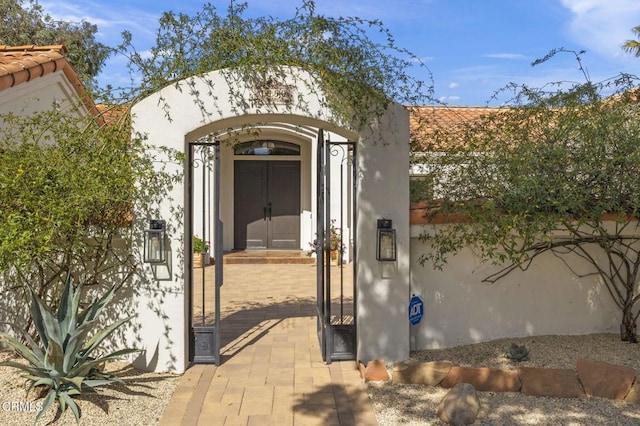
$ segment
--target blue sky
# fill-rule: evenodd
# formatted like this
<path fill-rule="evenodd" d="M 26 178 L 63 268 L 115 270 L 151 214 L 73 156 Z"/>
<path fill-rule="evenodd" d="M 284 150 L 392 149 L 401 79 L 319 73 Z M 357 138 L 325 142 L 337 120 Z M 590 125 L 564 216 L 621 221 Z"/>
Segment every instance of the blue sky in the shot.
<path fill-rule="evenodd" d="M 584 81 L 574 59 L 569 55 L 561 55 L 546 63 L 532 68 L 531 62 L 546 55 L 551 49 L 563 47 L 572 50 L 587 50 L 582 62 L 595 82 L 613 77 L 621 72 L 640 75 L 640 59 L 626 53 L 619 47 L 624 41 L 633 37 L 631 29 L 640 24 L 640 0 L 316 0 L 316 13 L 332 16 L 356 16 L 369 19 L 380 19 L 393 33 L 399 46 L 406 48 L 421 58 L 433 73 L 436 97 L 451 105 L 486 105 L 494 92 L 510 82 L 526 84 L 537 87 L 556 81 Z M 126 29 L 133 33 L 136 46 L 142 51 L 150 46 L 161 12 L 170 10 L 192 14 L 204 4 L 198 1 L 134 0 L 93 1 L 89 0 L 41 0 L 41 5 L 55 18 L 73 21 L 84 19 L 99 25 L 99 41 L 109 45 L 117 44 L 121 32 Z M 286 18 L 291 16 L 299 2 L 295 0 L 249 0 L 249 15 L 268 15 Z M 118 86 L 125 78 L 122 59 L 113 58 L 98 80 Z M 227 1 L 211 0 L 222 13 L 226 10 Z"/>

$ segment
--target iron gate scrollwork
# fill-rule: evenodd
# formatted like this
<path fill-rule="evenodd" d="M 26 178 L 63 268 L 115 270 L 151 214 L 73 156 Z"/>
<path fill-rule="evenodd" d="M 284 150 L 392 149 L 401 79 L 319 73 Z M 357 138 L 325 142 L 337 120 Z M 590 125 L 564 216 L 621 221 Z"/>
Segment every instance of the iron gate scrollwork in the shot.
<path fill-rule="evenodd" d="M 323 360 L 327 363 L 337 360 L 349 360 L 356 359 L 356 261 L 357 240 L 355 232 L 356 226 L 356 187 L 357 183 L 356 160 L 356 142 L 332 142 L 324 139 L 324 132 L 319 130 L 317 140 L 317 202 L 316 227 L 317 231 L 316 250 L 317 272 L 317 329 Z M 336 180 L 339 185 L 339 208 L 332 208 L 332 190 L 336 190 Z M 351 260 L 352 276 L 347 276 L 345 260 Z M 344 241 L 345 219 L 348 223 L 350 231 L 348 240 Z M 332 266 L 331 257 L 332 249 L 337 252 L 337 264 Z M 332 163 L 339 166 L 337 180 L 332 174 Z M 348 250 L 348 259 L 344 257 Z"/>
<path fill-rule="evenodd" d="M 196 363 L 211 363 L 220 364 L 220 290 L 223 280 L 222 222 L 220 220 L 220 150 L 219 143 L 205 140 L 190 144 L 189 155 L 188 194 L 189 216 L 185 236 L 185 259 L 191 299 L 189 306 L 190 348 L 190 360 Z M 213 254 L 213 268 L 209 267 L 209 257 Z M 199 251 L 195 253 L 196 237 Z"/>

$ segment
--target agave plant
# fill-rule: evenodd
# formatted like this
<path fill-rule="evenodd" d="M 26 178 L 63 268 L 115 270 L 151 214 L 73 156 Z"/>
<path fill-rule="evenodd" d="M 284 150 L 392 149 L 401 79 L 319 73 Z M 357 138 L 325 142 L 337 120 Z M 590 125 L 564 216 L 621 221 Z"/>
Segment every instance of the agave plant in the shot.
<path fill-rule="evenodd" d="M 116 359 L 139 350 L 135 349 L 123 349 L 104 355 L 96 354 L 99 345 L 119 327 L 131 319 L 131 317 L 121 319 L 107 326 L 102 327 L 89 338 L 89 334 L 97 323 L 96 317 L 112 298 L 116 288 L 112 286 L 108 291 L 88 305 L 84 310 L 80 313 L 81 284 L 74 288 L 73 279 L 68 276 L 60 303 L 56 314 L 30 287 L 31 303 L 31 313 L 37 334 L 39 338 L 39 343 L 24 330 L 20 330 L 24 337 L 26 344 L 6 333 L 0 334 L 13 349 L 23 358 L 28 361 L 28 365 L 9 361 L 1 364 L 22 370 L 26 379 L 31 382 L 29 390 L 34 387 L 44 387 L 48 392 L 43 403 L 43 407 L 36 417 L 34 423 L 51 407 L 54 401 L 58 401 L 60 414 L 70 407 L 77 421 L 80 417 L 80 411 L 72 396 L 94 391 L 95 387 L 115 382 L 123 384 L 120 378 L 100 370 L 105 361 Z"/>
<path fill-rule="evenodd" d="M 508 349 L 506 353 L 506 357 L 512 361 L 516 362 L 520 362 L 524 361 L 528 358 L 529 352 L 525 345 L 520 346 L 514 343 L 512 343 Z"/>

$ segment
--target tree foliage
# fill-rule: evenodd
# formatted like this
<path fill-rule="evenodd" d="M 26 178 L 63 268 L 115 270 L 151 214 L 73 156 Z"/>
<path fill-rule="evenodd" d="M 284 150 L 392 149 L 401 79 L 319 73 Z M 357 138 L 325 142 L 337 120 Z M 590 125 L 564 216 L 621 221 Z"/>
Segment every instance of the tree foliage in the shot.
<path fill-rule="evenodd" d="M 130 249 L 139 231 L 131 227 L 132 216 L 147 210 L 172 183 L 174 176 L 154 170 L 153 158 L 148 154 L 142 137 L 131 137 L 128 127 L 113 125 L 101 126 L 94 116 L 79 117 L 66 111 L 53 109 L 27 116 L 3 115 L 2 137 L 0 141 L 0 214 L 4 219 L 0 224 L 0 270 L 3 276 L 3 298 L 5 303 L 18 295 L 28 296 L 27 287 L 35 288 L 38 296 L 49 301 L 52 307 L 57 306 L 66 276 L 73 272 L 78 280 L 91 285 L 107 282 L 119 282 L 118 288 L 135 272 L 140 260 Z"/>
<path fill-rule="evenodd" d="M 97 26 L 86 21 L 77 23 L 64 21 L 57 21 L 45 12 L 37 0 L 0 0 L 0 8 L 3 12 L 0 16 L 0 44 L 13 46 L 34 45 L 55 45 L 62 44 L 66 46 L 67 52 L 66 56 L 81 80 L 89 87 L 94 86 L 94 79 L 103 67 L 105 62 L 111 51 L 107 46 L 96 41 L 95 36 L 98 30 Z"/>
<path fill-rule="evenodd" d="M 626 41 L 622 46 L 624 50 L 635 55 L 636 57 L 640 57 L 640 26 L 637 26 L 632 29 L 632 31 L 636 37 L 636 39 L 631 39 Z"/>
<path fill-rule="evenodd" d="M 640 230 L 637 225 L 640 209 L 640 109 L 636 91 L 630 90 L 636 82 L 629 75 L 597 85 L 589 81 L 567 88 L 551 85 L 552 91 L 521 86 L 513 106 L 490 111 L 480 119 L 452 128 L 437 129 L 430 145 L 431 151 L 446 150 L 446 155 L 431 155 L 425 162 L 436 182 L 435 197 L 427 203 L 430 214 L 457 214 L 458 221 L 421 235 L 430 248 L 419 260 L 442 268 L 449 256 L 465 247 L 473 247 L 482 258 L 491 260 L 503 268 L 484 280 L 492 283 L 516 269 L 527 270 L 536 258 L 545 253 L 557 254 L 577 275 L 571 259 L 582 259 L 592 266 L 588 275 L 598 275 L 621 312 L 621 332 L 624 339 L 636 341 L 637 302 L 640 298 L 638 283 L 640 267 Z M 606 96 L 602 95 L 603 91 L 616 93 Z"/>
<path fill-rule="evenodd" d="M 205 4 L 202 10 L 192 16 L 180 13 L 165 12 L 160 20 L 155 45 L 144 55 L 137 50 L 129 33 L 124 33 L 124 40 L 119 50 L 130 58 L 130 68 L 136 82 L 132 90 L 114 89 L 129 100 L 155 92 L 169 84 L 214 70 L 233 69 L 235 74 L 226 76 L 230 79 L 239 77 L 245 82 L 258 86 L 287 73 L 291 66 L 309 72 L 314 80 L 309 88 L 320 87 L 338 121 L 353 123 L 357 126 L 364 126 L 374 121 L 376 116 L 382 114 L 391 100 L 406 104 L 423 104 L 431 100 L 431 85 L 419 78 L 412 77 L 412 71 L 423 72 L 430 79 L 429 72 L 416 56 L 397 46 L 391 33 L 380 21 L 349 17 L 332 18 L 316 14 L 314 1 L 304 0 L 292 18 L 248 17 L 248 3 L 230 2 L 225 14 L 220 12 L 211 4 Z M 230 93 L 234 101 L 240 108 L 248 102 L 243 93 Z M 193 96 L 206 107 L 200 93 Z M 296 99 L 299 105 L 304 101 Z"/>

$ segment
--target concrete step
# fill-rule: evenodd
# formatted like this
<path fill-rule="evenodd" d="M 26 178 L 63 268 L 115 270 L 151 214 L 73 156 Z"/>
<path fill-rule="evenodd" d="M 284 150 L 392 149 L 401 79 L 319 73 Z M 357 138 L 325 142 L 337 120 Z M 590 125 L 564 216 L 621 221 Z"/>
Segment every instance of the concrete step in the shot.
<path fill-rule="evenodd" d="M 302 250 L 244 250 L 225 253 L 224 258 L 224 264 L 315 264 L 315 258 L 307 255 L 307 252 Z"/>

